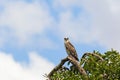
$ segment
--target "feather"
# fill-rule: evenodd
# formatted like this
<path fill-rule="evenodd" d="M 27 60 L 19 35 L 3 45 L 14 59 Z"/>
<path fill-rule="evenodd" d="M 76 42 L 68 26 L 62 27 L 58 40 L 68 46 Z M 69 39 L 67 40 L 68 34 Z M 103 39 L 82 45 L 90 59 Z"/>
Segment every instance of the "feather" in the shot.
<path fill-rule="evenodd" d="M 65 40 L 65 42 L 64 42 L 67 54 L 72 56 L 78 61 L 79 61 L 77 53 L 74 46 L 71 44 L 69 40 Z"/>

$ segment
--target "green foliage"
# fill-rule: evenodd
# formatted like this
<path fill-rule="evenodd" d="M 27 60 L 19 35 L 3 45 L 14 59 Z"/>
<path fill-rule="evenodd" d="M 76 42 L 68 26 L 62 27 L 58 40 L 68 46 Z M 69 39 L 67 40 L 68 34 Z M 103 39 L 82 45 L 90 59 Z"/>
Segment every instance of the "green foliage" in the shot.
<path fill-rule="evenodd" d="M 77 74 L 73 72 L 68 70 L 62 71 L 59 70 L 59 71 L 54 74 L 52 78 L 52 80 L 71 80 L 75 79 L 76 80 L 80 80 L 81 78 L 80 74 L 79 73 Z"/>
<path fill-rule="evenodd" d="M 97 57 L 93 55 L 88 55 L 81 59 L 80 62 L 80 66 L 82 66 L 85 70 L 87 72 L 88 80 L 120 80 L 120 54 L 116 51 L 112 49 L 111 51 L 108 51 L 103 54 L 99 53 L 100 52 L 92 51 L 94 52 L 90 54 L 96 54 L 103 58 L 103 61 L 102 61 Z M 52 80 L 85 80 L 83 75 L 82 75 L 72 66 L 67 66 L 67 68 L 65 69 L 62 68 L 55 72 L 53 76 L 52 77 L 51 76 Z"/>

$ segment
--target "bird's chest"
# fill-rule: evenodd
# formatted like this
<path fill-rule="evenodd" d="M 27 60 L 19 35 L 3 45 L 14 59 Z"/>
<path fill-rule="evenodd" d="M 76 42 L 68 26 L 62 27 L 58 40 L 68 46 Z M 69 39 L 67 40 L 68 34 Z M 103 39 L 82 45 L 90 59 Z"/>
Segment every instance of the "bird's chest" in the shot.
<path fill-rule="evenodd" d="M 69 49 L 67 48 L 66 47 L 66 51 L 69 56 L 71 53 Z"/>

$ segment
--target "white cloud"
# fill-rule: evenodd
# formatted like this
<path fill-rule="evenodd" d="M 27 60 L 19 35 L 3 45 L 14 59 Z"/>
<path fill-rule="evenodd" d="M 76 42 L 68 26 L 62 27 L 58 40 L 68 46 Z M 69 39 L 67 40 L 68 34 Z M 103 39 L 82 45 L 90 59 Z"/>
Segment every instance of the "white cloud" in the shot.
<path fill-rule="evenodd" d="M 98 33 L 98 34 L 95 38 L 100 44 L 105 46 L 109 48 L 114 48 L 119 50 L 120 48 L 119 44 L 120 44 L 119 40 L 120 38 L 119 36 L 120 32 L 120 26 L 119 28 L 120 24 L 119 22 L 120 20 L 120 6 L 117 4 L 120 4 L 120 1 L 116 0 L 112 1 L 114 0 L 109 0 L 103 1 L 105 0 L 98 1 L 94 1 L 94 0 L 90 3 L 86 3 L 85 1 L 84 5 L 85 9 L 92 15 L 92 19 L 91 28 L 93 29 L 93 33 L 90 35 L 94 35 L 94 33 L 95 29 Z"/>
<path fill-rule="evenodd" d="M 65 1 L 59 0 L 54 0 L 53 5 L 56 9 L 57 8 L 61 7 L 65 9 L 68 9 L 74 6 L 79 6 L 81 4 L 80 1 L 81 0 L 73 0 L 75 1 L 71 0 L 63 0 Z"/>
<path fill-rule="evenodd" d="M 24 44 L 28 43 L 32 40 L 30 40 L 33 35 L 38 34 L 44 35 L 45 30 L 49 29 L 53 24 L 53 20 L 49 13 L 49 9 L 47 5 L 45 3 L 41 3 L 36 1 L 31 2 L 33 3 L 28 3 L 24 1 L 7 1 L 2 4 L 4 9 L 3 10 L 2 12 L 1 10 L 0 17 L 0 24 L 1 28 L 6 27 L 13 31 L 12 32 L 7 34 L 9 35 L 9 34 L 11 35 L 16 39 L 14 40 L 18 40 L 18 43 L 23 45 Z M 8 40 L 4 37 L 3 36 L 4 40 Z M 7 31 L 5 32 L 7 33 Z"/>
<path fill-rule="evenodd" d="M 84 42 L 88 42 L 92 41 L 94 39 L 91 38 L 91 41 L 90 39 L 88 40 L 89 35 L 87 38 L 86 36 L 90 34 L 91 33 L 91 29 L 88 28 L 87 30 L 86 24 L 84 24 L 87 22 L 87 18 L 85 23 L 85 19 L 84 21 L 84 19 L 85 15 L 83 14 L 80 15 L 76 18 L 74 18 L 74 16 L 71 11 L 67 10 L 69 11 L 63 12 L 60 14 L 60 23 L 58 25 L 61 31 L 62 36 L 63 34 L 62 38 L 63 36 L 66 37 L 67 36 L 73 39 L 75 39 L 73 40 L 78 42 L 79 40 L 81 43 Z M 92 36 L 91 37 L 94 37 Z"/>
<path fill-rule="evenodd" d="M 78 16 L 76 17 L 74 17 L 71 6 L 75 4 L 78 4 L 77 0 L 75 1 L 65 2 L 63 1 L 60 3 L 62 7 L 67 8 L 65 7 L 69 8 L 67 10 L 60 13 L 60 21 L 58 25 L 60 28 L 62 34 L 62 38 L 64 36 L 68 36 L 80 43 L 89 43 L 96 42 L 101 45 L 107 48 L 114 48 L 118 50 L 120 49 L 120 36 L 119 38 L 120 30 L 120 11 L 120 1 L 116 0 L 97 0 L 99 1 L 91 0 L 83 0 L 79 1 L 79 5 L 76 5 L 82 9 L 82 10 Z M 67 4 L 66 6 L 61 4 Z M 70 6 L 67 6 L 68 5 Z"/>
<path fill-rule="evenodd" d="M 5 52 L 0 52 L 0 76 L 1 74 L 0 80 L 46 80 L 44 76 L 42 76 L 46 73 L 50 73 L 49 72 L 54 66 L 54 65 L 45 59 L 40 56 L 38 56 L 35 52 L 31 52 L 29 56 L 30 57 L 30 61 L 29 64 L 22 64 L 18 62 L 16 62 L 12 56 L 12 55 L 4 53 Z"/>
<path fill-rule="evenodd" d="M 54 0 L 52 5 L 53 9 L 54 9 L 59 12 L 57 17 L 59 18 L 59 19 L 56 26 L 56 22 L 54 19 L 51 15 L 49 6 L 43 1 L 39 2 L 38 0 L 33 0 L 33 2 L 29 3 L 28 3 L 23 0 L 12 0 L 14 1 L 4 0 L 6 1 L 1 0 L 0 3 L 1 4 L 4 6 L 4 10 L 0 13 L 0 26 L 6 26 L 13 30 L 11 32 L 11 33 L 8 32 L 4 33 L 5 35 L 0 36 L 0 43 L 3 44 L 9 41 L 8 36 L 11 35 L 14 41 L 12 42 L 18 41 L 19 44 L 33 43 L 35 41 L 31 42 L 30 42 L 33 38 L 30 37 L 35 34 L 41 34 L 44 39 L 39 41 L 43 41 L 44 43 L 48 43 L 50 45 L 46 45 L 45 47 L 49 46 L 51 47 L 56 44 L 55 43 L 48 39 L 46 34 L 44 33 L 46 32 L 48 28 L 53 30 L 50 31 L 55 31 L 56 35 L 60 35 L 61 36 L 60 38 L 67 36 L 75 40 L 75 42 L 84 43 L 98 42 L 98 44 L 102 45 L 108 48 L 112 48 L 112 47 L 119 50 L 120 48 L 120 46 L 117 44 L 120 44 L 119 40 L 120 38 L 119 36 L 120 32 L 120 27 L 119 29 L 120 23 L 119 24 L 120 18 L 120 1 L 116 0 L 97 0 L 99 1 L 91 0 L 67 0 L 63 1 L 59 0 Z M 72 8 L 73 6 L 77 6 L 80 7 L 81 10 L 77 17 L 74 17 L 74 14 Z M 63 9 L 65 10 L 60 10 Z"/>

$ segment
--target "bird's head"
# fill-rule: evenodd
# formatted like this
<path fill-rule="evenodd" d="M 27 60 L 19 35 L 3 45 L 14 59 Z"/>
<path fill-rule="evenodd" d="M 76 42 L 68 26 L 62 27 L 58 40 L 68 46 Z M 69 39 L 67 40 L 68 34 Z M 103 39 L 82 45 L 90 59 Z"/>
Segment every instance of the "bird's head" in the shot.
<path fill-rule="evenodd" d="M 69 39 L 70 38 L 66 37 L 65 36 L 64 41 L 69 41 Z"/>

